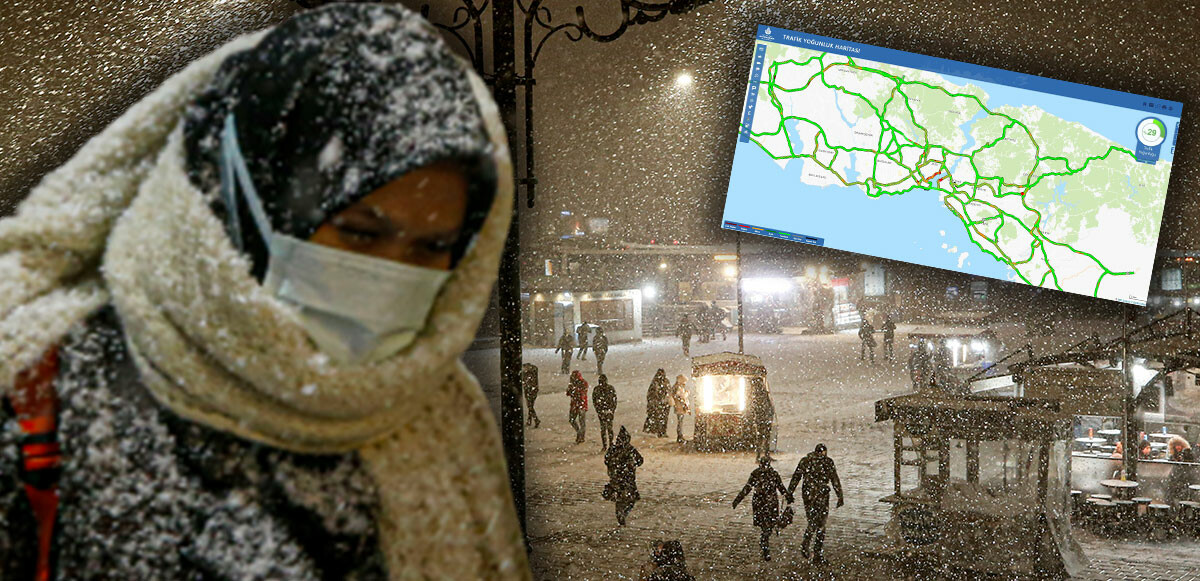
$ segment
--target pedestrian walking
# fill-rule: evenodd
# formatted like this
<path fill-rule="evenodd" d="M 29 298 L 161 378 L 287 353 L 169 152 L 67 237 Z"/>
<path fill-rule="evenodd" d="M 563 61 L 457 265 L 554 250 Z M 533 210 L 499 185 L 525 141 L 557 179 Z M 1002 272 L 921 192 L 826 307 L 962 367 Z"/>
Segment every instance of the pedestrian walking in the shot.
<path fill-rule="evenodd" d="M 575 443 L 583 443 L 585 439 L 587 403 L 588 395 L 588 385 L 578 370 L 573 370 L 571 374 L 566 394 L 570 398 L 569 417 L 569 422 L 576 431 L 576 438 Z"/>
<path fill-rule="evenodd" d="M 522 366 L 522 383 L 526 402 L 527 416 L 527 420 L 526 425 L 535 428 L 540 427 L 540 420 L 536 414 L 535 405 L 539 390 L 538 368 L 533 364 L 525 362 Z"/>
<path fill-rule="evenodd" d="M 609 383 L 606 375 L 600 374 L 592 395 L 592 400 L 600 425 L 602 450 L 606 450 L 613 442 L 613 420 L 617 406 L 617 399 L 615 388 Z"/>
<path fill-rule="evenodd" d="M 860 352 L 860 361 L 863 361 L 868 350 L 870 351 L 870 363 L 874 366 L 874 351 L 876 343 L 873 335 L 875 330 L 864 314 L 859 313 L 862 318 L 858 335 L 861 341 Z"/>
<path fill-rule="evenodd" d="M 596 357 L 597 369 L 597 374 L 603 374 L 603 365 L 608 351 L 609 343 L 608 337 L 604 332 L 603 328 L 598 327 L 596 331 L 596 335 L 593 340 L 593 351 Z"/>
<path fill-rule="evenodd" d="M 841 508 L 844 504 L 843 492 L 833 460 L 827 456 L 827 450 L 825 444 L 817 444 L 813 451 L 800 460 L 788 486 L 789 493 L 793 493 L 797 486 L 801 484 L 801 496 L 805 509 L 807 524 L 802 543 L 802 555 L 808 559 L 810 555 L 810 541 L 812 545 L 811 555 L 813 563 L 819 565 L 826 563 L 822 553 L 825 534 L 825 528 L 829 510 L 829 493 L 831 485 L 837 496 L 837 507 Z"/>
<path fill-rule="evenodd" d="M 574 341 L 569 330 L 564 329 L 563 333 L 558 342 L 555 353 L 561 353 L 562 361 L 560 370 L 560 374 L 565 375 L 569 373 L 569 369 L 572 357 L 574 353 Z"/>
<path fill-rule="evenodd" d="M 623 425 L 617 434 L 616 441 L 608 450 L 605 456 L 605 463 L 610 481 L 604 488 L 603 498 L 615 502 L 615 512 L 618 523 L 623 527 L 626 523 L 627 518 L 640 496 L 636 481 L 636 468 L 642 465 L 644 461 L 642 455 L 632 446 L 630 435 Z"/>
<path fill-rule="evenodd" d="M 587 351 L 590 346 L 589 335 L 590 337 L 590 325 L 585 322 L 580 325 L 577 330 L 577 338 L 578 352 L 577 359 L 582 360 L 586 360 Z"/>
<path fill-rule="evenodd" d="M 680 320 L 678 327 L 677 325 L 676 335 L 680 338 L 685 357 L 690 357 L 690 344 L 693 333 L 693 328 L 688 316 L 685 314 Z"/>
<path fill-rule="evenodd" d="M 748 481 L 733 501 L 734 509 L 753 490 L 752 502 L 753 520 L 754 526 L 761 529 L 760 546 L 763 560 L 771 561 L 769 542 L 771 533 L 775 531 L 779 524 L 779 492 L 784 496 L 789 505 L 794 501 L 792 493 L 783 486 L 780 474 L 770 465 L 773 460 L 769 455 L 763 455 L 758 459 L 759 465 L 751 474 Z"/>
<path fill-rule="evenodd" d="M 685 441 L 683 434 L 683 422 L 684 416 L 690 414 L 690 408 L 688 400 L 689 394 L 687 388 L 685 375 L 678 375 L 671 392 L 671 401 L 674 413 L 677 419 L 677 443 L 684 443 Z"/>
<path fill-rule="evenodd" d="M 930 351 L 930 344 L 924 339 L 918 339 L 908 360 L 908 368 L 914 391 L 923 391 L 930 386 L 932 378 L 932 359 Z"/>
<path fill-rule="evenodd" d="M 298 14 L 276 26 L 231 40 L 170 76 L 41 180 L 0 226 L 0 388 L 23 420 L 0 433 L 0 577 L 7 579 L 531 579 L 498 431 L 483 390 L 459 361 L 487 307 L 513 206 L 511 171 L 501 120 L 486 85 L 417 13 L 395 4 L 338 4 Z"/>
<path fill-rule="evenodd" d="M 894 342 L 896 325 L 889 313 L 881 327 L 883 334 L 883 339 L 885 358 L 889 361 L 894 361 Z"/>
<path fill-rule="evenodd" d="M 751 382 L 750 417 L 753 442 L 756 452 L 756 459 L 769 455 L 771 443 L 771 435 L 775 417 L 775 410 L 764 380 L 760 377 L 752 377 Z"/>
<path fill-rule="evenodd" d="M 647 415 L 643 431 L 661 437 L 665 437 L 667 416 L 666 411 L 670 405 L 664 401 L 668 396 L 670 388 L 670 383 L 663 368 L 658 368 L 647 390 Z"/>

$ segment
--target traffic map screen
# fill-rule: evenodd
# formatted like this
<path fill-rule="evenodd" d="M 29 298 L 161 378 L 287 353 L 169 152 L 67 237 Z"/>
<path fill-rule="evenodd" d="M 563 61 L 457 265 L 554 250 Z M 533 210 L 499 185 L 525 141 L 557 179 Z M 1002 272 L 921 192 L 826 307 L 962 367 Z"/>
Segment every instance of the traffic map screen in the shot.
<path fill-rule="evenodd" d="M 724 228 L 1140 305 L 1146 301 L 1182 108 L 1181 103 L 769 27 L 759 27 L 722 224 Z"/>

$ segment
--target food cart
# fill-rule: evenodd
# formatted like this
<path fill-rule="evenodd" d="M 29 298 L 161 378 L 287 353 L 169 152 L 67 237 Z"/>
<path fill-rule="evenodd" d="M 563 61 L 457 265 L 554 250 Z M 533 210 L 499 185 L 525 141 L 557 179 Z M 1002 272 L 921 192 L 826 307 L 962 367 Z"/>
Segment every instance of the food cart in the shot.
<path fill-rule="evenodd" d="M 910 359 L 914 385 L 919 392 L 927 387 L 935 387 L 939 391 L 954 393 L 964 390 L 968 379 L 991 367 L 1004 346 L 993 330 L 983 327 L 956 327 L 937 325 L 924 325 L 913 328 L 906 336 L 912 352 Z"/>
<path fill-rule="evenodd" d="M 876 421 L 892 420 L 894 429 L 894 493 L 880 500 L 892 506 L 882 554 L 908 562 L 932 564 L 984 574 L 1017 575 L 1076 574 L 1086 566 L 1086 559 L 1071 536 L 1069 494 L 1071 415 L 1063 412 L 1055 400 L 1014 397 L 941 397 L 929 394 L 912 394 L 876 401 Z"/>
<path fill-rule="evenodd" d="M 754 440 L 754 428 L 751 415 L 753 385 L 758 382 L 762 383 L 769 397 L 769 385 L 766 378 L 766 369 L 760 358 L 750 355 L 722 352 L 692 358 L 692 375 L 695 387 L 696 416 L 694 440 L 697 448 L 702 450 L 719 449 L 734 449 L 751 447 Z"/>

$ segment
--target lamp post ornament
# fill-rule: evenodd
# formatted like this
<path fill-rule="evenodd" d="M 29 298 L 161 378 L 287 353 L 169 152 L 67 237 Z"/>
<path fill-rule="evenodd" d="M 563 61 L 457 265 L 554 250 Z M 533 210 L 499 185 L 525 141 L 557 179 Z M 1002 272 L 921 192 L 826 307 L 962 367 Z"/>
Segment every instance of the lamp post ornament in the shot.
<path fill-rule="evenodd" d="M 536 185 L 533 128 L 534 69 L 538 58 L 551 38 L 558 35 L 577 43 L 585 38 L 598 42 L 614 42 L 631 27 L 663 20 L 670 14 L 682 14 L 713 0 L 619 0 L 621 20 L 615 29 L 606 32 L 593 29 L 588 23 L 582 0 L 575 0 L 575 20 L 558 22 L 544 0 L 455 0 L 445 3 L 455 6 L 449 24 L 430 19 L 430 3 L 421 4 L 420 13 L 457 42 L 481 77 L 490 84 L 505 126 L 514 160 L 523 159 L 524 172 L 517 175 L 516 188 L 524 190 L 527 208 L 534 207 Z M 501 334 L 500 360 L 501 370 L 501 420 L 504 446 L 516 508 L 523 530 L 525 523 L 524 446 L 522 395 L 520 371 L 522 365 L 519 248 L 519 195 L 514 200 L 513 219 L 499 269 L 498 290 Z M 491 11 L 492 70 L 488 71 L 484 51 L 484 15 L 490 5 Z M 517 117 L 517 86 L 523 87 L 524 107 L 523 139 L 518 139 Z M 518 28 L 523 34 L 521 70 L 517 72 L 516 35 Z M 327 4 L 333 0 L 294 0 L 301 7 L 312 8 Z"/>

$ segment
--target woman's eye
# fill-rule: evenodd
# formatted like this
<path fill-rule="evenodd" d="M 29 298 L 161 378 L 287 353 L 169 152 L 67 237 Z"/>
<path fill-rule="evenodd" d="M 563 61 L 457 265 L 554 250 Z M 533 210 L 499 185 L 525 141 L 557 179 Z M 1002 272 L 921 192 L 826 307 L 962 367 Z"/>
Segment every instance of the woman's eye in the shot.
<path fill-rule="evenodd" d="M 346 225 L 338 226 L 338 233 L 347 242 L 359 244 L 372 242 L 382 236 L 382 232 L 370 229 L 359 228 Z"/>

